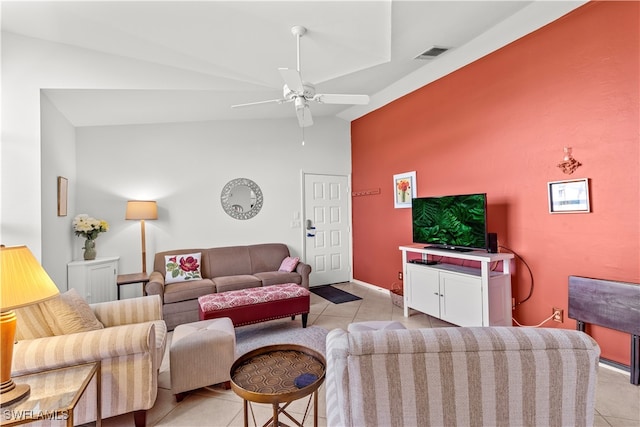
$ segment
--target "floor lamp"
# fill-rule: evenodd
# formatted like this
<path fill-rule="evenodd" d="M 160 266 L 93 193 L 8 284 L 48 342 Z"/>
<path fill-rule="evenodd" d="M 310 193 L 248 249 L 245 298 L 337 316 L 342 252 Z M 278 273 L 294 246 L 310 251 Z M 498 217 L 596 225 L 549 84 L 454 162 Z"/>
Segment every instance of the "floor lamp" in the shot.
<path fill-rule="evenodd" d="M 41 302 L 54 297 L 59 294 L 58 288 L 26 246 L 7 247 L 1 246 L 0 251 L 0 277 L 1 285 L 0 318 L 1 360 L 0 373 L 1 379 L 0 402 L 2 408 L 29 396 L 30 388 L 28 384 L 15 384 L 11 377 L 11 372 L 14 342 L 17 320 L 14 309 Z"/>
<path fill-rule="evenodd" d="M 127 204 L 125 219 L 128 220 L 140 220 L 141 228 L 142 256 L 142 272 L 146 274 L 146 252 L 145 229 L 145 220 L 155 220 L 158 218 L 157 213 L 157 205 L 156 201 L 128 201 Z"/>

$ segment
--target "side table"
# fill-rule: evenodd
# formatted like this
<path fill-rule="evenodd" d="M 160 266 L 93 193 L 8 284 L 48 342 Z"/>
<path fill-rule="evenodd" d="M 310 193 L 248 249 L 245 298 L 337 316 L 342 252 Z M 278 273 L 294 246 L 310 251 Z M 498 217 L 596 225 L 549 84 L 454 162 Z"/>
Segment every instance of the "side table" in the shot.
<path fill-rule="evenodd" d="M 65 420 L 67 427 L 74 427 L 74 409 L 94 376 L 96 380 L 96 427 L 101 427 L 101 381 L 100 362 L 95 362 L 50 370 L 14 377 L 12 378 L 16 384 L 27 384 L 31 387 L 29 397 L 2 408 L 0 419 L 0 426 L 15 426 L 41 420 Z"/>
<path fill-rule="evenodd" d="M 146 296 L 145 286 L 149 281 L 149 275 L 146 273 L 135 273 L 131 274 L 122 274 L 117 276 L 117 299 L 120 300 L 120 286 L 124 285 L 139 283 L 143 284 L 142 285 L 142 295 Z"/>
<path fill-rule="evenodd" d="M 230 370 L 231 386 L 234 392 L 243 399 L 244 426 L 248 427 L 248 402 L 265 403 L 271 403 L 273 408 L 273 416 L 265 425 L 281 426 L 278 420 L 279 414 L 283 414 L 299 426 L 304 425 L 304 419 L 300 422 L 292 417 L 286 410 L 290 403 L 313 393 L 314 418 L 313 423 L 314 427 L 318 426 L 318 389 L 325 379 L 326 365 L 323 355 L 312 349 L 297 344 L 280 344 L 262 347 L 249 352 L 241 356 L 235 361 Z M 302 384 L 296 385 L 301 376 L 310 376 L 312 380 L 306 381 Z"/>

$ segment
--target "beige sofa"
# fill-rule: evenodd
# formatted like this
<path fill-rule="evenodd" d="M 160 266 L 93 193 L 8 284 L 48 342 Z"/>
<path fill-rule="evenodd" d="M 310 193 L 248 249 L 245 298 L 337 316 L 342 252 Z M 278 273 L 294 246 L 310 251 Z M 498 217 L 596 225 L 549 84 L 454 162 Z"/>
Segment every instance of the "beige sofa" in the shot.
<path fill-rule="evenodd" d="M 59 319 L 51 319 L 51 311 L 46 310 L 47 302 L 14 310 L 18 318 L 12 368 L 12 377 L 56 368 L 101 361 L 101 406 L 103 419 L 134 411 L 135 426 L 145 426 L 146 412 L 156 402 L 158 370 L 166 347 L 166 327 L 162 319 L 161 303 L 157 295 L 93 304 L 87 306 L 104 328 L 55 336 L 54 327 Z M 78 425 L 96 420 L 96 399 L 94 378 L 74 409 L 74 422 Z M 71 315 L 61 315 L 69 319 Z"/>
<path fill-rule="evenodd" d="M 452 426 L 483 425 L 492 426 L 593 425 L 594 416 L 596 377 L 600 351 L 596 342 L 583 332 L 568 330 L 501 327 L 467 328 L 452 328 L 386 330 L 350 333 L 336 328 L 327 335 L 327 368 L 326 375 L 327 421 L 329 426 Z"/>
<path fill-rule="evenodd" d="M 150 275 L 150 279 L 145 288 L 147 295 L 159 295 L 163 302 L 163 316 L 169 330 L 173 330 L 179 324 L 194 322 L 199 320 L 198 305 L 198 297 L 209 294 L 241 289 L 287 283 L 296 283 L 308 289 L 311 266 L 302 262 L 298 263 L 294 271 L 290 272 L 278 271 L 283 260 L 291 255 L 286 244 L 274 243 L 243 246 L 224 247 L 205 249 L 185 249 L 165 251 L 156 253 L 154 259 L 154 270 Z M 201 273 L 202 279 L 168 284 L 165 283 L 166 271 L 166 256 L 190 254 L 201 253 Z"/>

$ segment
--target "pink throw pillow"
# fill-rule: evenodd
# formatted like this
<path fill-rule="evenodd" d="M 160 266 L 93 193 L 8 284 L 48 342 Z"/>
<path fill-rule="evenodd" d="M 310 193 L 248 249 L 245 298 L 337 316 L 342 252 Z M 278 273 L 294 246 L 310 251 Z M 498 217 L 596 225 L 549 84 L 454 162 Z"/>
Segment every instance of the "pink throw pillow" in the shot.
<path fill-rule="evenodd" d="M 288 272 L 292 272 L 296 267 L 299 261 L 299 257 L 291 258 L 293 257 L 286 257 L 282 262 L 280 268 L 279 266 L 279 271 Z"/>

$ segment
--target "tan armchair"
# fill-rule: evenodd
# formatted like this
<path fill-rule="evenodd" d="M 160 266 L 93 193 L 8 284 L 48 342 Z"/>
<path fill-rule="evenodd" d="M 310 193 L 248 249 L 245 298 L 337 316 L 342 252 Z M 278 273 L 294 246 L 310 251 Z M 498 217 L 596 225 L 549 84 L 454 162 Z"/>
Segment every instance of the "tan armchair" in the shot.
<path fill-rule="evenodd" d="M 157 375 L 166 345 L 166 326 L 162 318 L 162 305 L 159 296 L 143 297 L 88 305 L 96 318 L 105 328 L 62 335 L 51 335 L 52 326 L 56 321 L 41 303 L 16 310 L 18 321 L 16 337 L 18 341 L 14 348 L 12 377 L 49 369 L 101 360 L 101 379 L 102 419 L 134 411 L 135 426 L 144 426 L 146 421 L 146 411 L 154 405 L 157 395 Z M 76 407 L 74 414 L 76 425 L 96 420 L 95 395 L 95 385 L 90 385 Z"/>

